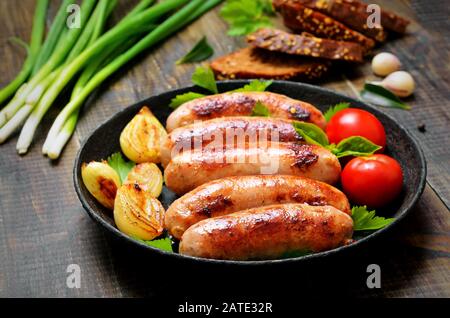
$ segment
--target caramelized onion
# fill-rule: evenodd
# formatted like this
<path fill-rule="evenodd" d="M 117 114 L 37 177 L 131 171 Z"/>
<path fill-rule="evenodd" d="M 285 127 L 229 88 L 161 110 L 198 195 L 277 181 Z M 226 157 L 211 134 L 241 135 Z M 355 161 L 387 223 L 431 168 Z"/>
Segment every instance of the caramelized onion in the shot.
<path fill-rule="evenodd" d="M 137 163 L 151 162 L 156 163 L 160 163 L 160 146 L 167 136 L 165 129 L 152 113 L 145 105 L 139 112 L 127 125 L 122 132 L 120 138 L 120 143 L 123 153 L 131 160 Z"/>
<path fill-rule="evenodd" d="M 144 240 L 151 240 L 159 236 L 163 233 L 163 223 L 165 211 L 161 203 L 148 192 L 141 189 L 138 184 L 124 184 L 119 189 L 116 196 L 114 208 L 114 220 L 119 230 L 128 235 Z"/>

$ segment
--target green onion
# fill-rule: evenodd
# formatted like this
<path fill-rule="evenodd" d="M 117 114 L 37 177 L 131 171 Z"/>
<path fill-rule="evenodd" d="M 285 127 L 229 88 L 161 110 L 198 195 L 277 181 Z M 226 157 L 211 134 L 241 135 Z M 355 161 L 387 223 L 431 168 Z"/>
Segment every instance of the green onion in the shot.
<path fill-rule="evenodd" d="M 121 21 L 120 23 L 121 23 L 130 19 L 136 15 L 136 14 L 140 13 L 150 6 L 156 1 L 154 0 L 141 0 L 139 4 L 134 7 Z"/>
<path fill-rule="evenodd" d="M 33 68 L 33 75 L 35 75 L 48 60 L 52 54 L 59 40 L 62 33 L 65 28 L 66 18 L 67 15 L 66 10 L 68 6 L 75 3 L 75 0 L 64 0 L 57 13 L 55 17 L 46 39 L 38 56 Z"/>
<path fill-rule="evenodd" d="M 72 113 L 76 112 L 92 91 L 114 72 L 144 50 L 156 44 L 186 25 L 222 1 L 218 0 L 210 0 L 205 2 L 200 0 L 193 0 L 181 10 L 176 13 L 165 21 L 154 30 L 126 52 L 118 57 L 99 72 L 93 77 L 81 92 L 77 95 L 75 99 L 71 100 L 56 118 L 48 134 L 45 144 L 48 148 L 44 147 L 43 152 L 48 154 L 50 158 L 54 159 L 58 157 L 61 151 L 63 146 L 61 142 L 57 142 L 58 135 L 61 131 L 65 136 L 72 134 L 74 127 L 70 124 L 64 125 Z"/>
<path fill-rule="evenodd" d="M 109 47 L 98 56 L 95 61 L 89 64 L 84 70 L 80 76 L 72 91 L 71 100 L 75 99 L 83 88 L 96 72 L 100 71 L 101 67 L 112 60 L 116 56 L 111 56 L 118 52 L 121 53 L 137 41 L 137 35 L 123 44 L 119 42 Z M 54 142 L 59 150 L 57 157 L 59 157 L 60 153 L 74 132 L 79 117 L 80 109 L 72 113 Z M 132 18 L 137 14 L 141 12 L 149 6 L 153 4 L 155 0 L 143 0 L 119 22 L 121 23 Z M 46 141 L 43 146 L 43 154 L 47 154 L 50 146 L 48 142 Z M 96 32 L 91 39 L 90 44 L 94 43 L 100 32 Z M 107 21 L 100 21 L 97 25 L 97 29 L 101 29 L 100 25 Z M 149 30 L 155 28 L 155 25 L 149 25 Z M 147 32 L 148 30 L 143 30 Z"/>
<path fill-rule="evenodd" d="M 33 21 L 33 25 L 30 44 L 28 51 L 28 55 L 25 61 L 21 70 L 14 80 L 4 88 L 0 90 L 0 104 L 1 104 L 14 94 L 17 90 L 26 80 L 33 70 L 33 66 L 38 56 L 38 53 L 41 48 L 43 38 L 45 30 L 45 26 L 46 12 L 48 5 L 48 0 L 38 0 Z"/>
<path fill-rule="evenodd" d="M 100 71 L 104 65 L 112 61 L 116 56 L 110 56 L 113 52 L 117 52 L 118 47 L 121 46 L 123 51 L 124 50 L 128 49 L 132 44 L 136 42 L 137 38 L 136 37 L 131 39 L 124 45 L 119 43 L 108 50 L 99 58 L 95 62 L 90 64 L 83 72 L 77 82 L 72 92 L 71 101 L 76 99 L 87 83 L 92 78 L 94 74 Z M 45 141 L 42 150 L 43 154 L 48 155 L 50 146 L 55 150 L 51 153 L 51 157 L 55 159 L 58 158 L 61 152 L 75 130 L 81 108 L 80 106 L 76 111 L 72 113 L 65 123 L 63 127 L 54 141 L 52 147 L 51 141 L 48 137 Z M 119 53 L 123 53 L 120 50 Z"/>
<path fill-rule="evenodd" d="M 141 0 L 137 6 L 115 26 L 102 35 L 106 21 L 116 5 L 117 0 L 84 0 L 81 5 L 82 28 L 65 28 L 67 5 L 75 3 L 75 0 L 64 0 L 53 22 L 47 37 L 42 46 L 42 41 L 47 0 L 38 0 L 38 6 L 35 13 L 32 41 L 29 56 L 34 56 L 33 61 L 26 64 L 28 72 L 17 86 L 11 89 L 11 95 L 15 93 L 14 97 L 0 112 L 0 144 L 25 122 L 17 143 L 17 149 L 20 154 L 27 151 L 36 130 L 43 117 L 68 84 L 76 79 L 69 102 L 60 113 L 51 128 L 43 147 L 43 152 L 48 154 L 50 158 L 57 158 L 74 131 L 80 114 L 81 107 L 89 95 L 111 75 L 143 51 L 154 46 L 221 2 L 221 0 L 166 0 L 151 7 L 155 0 Z M 42 21 L 41 36 L 39 36 L 38 20 Z M 168 15 L 163 22 L 157 20 Z M 24 82 L 31 73 L 28 82 Z M 40 46 L 32 45 L 36 43 Z M 0 91 L 0 96 L 4 91 Z"/>
<path fill-rule="evenodd" d="M 61 36 L 61 38 L 55 50 L 48 61 L 44 64 L 37 74 L 28 82 L 25 88 L 21 93 L 16 95 L 5 108 L 0 111 L 0 127 L 4 125 L 9 119 L 13 117 L 16 112 L 24 105 L 27 95 L 31 93 L 39 83 L 39 82 L 43 80 L 59 66 L 61 65 L 67 55 L 74 45 L 81 32 L 81 28 L 72 28 L 74 29 L 65 30 Z M 84 17 L 89 17 L 95 3 L 95 0 L 85 0 L 81 7 L 80 14 Z"/>
<path fill-rule="evenodd" d="M 100 28 L 103 27 L 102 22 L 105 18 L 104 16 L 107 14 L 108 4 L 108 0 L 99 0 L 99 1 L 92 15 L 86 24 L 78 40 L 75 45 L 71 50 L 66 60 L 66 64 L 71 61 L 79 55 L 87 46 L 90 41 L 93 37 L 96 39 L 99 37 L 94 35 L 94 32 L 99 32 L 95 29 L 97 29 L 97 25 L 101 24 Z M 112 1 L 114 7 L 117 1 Z M 112 6 L 111 10 L 114 8 Z"/>
<path fill-rule="evenodd" d="M 136 15 L 134 18 L 118 24 L 116 27 L 107 32 L 84 51 L 68 65 L 63 69 L 53 85 L 49 88 L 25 123 L 23 127 L 16 147 L 19 154 L 26 153 L 31 142 L 38 125 L 56 98 L 68 83 L 90 60 L 94 56 L 106 48 L 114 43 L 130 36 L 145 25 L 153 22 L 159 17 L 187 2 L 189 0 L 166 0 L 143 12 Z M 87 2 L 92 0 L 86 0 L 83 4 Z"/>

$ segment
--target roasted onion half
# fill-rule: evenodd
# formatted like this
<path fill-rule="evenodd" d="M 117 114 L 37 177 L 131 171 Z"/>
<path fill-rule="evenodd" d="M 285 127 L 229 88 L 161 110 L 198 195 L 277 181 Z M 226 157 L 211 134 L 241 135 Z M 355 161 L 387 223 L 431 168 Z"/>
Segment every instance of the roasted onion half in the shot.
<path fill-rule="evenodd" d="M 119 189 L 116 196 L 114 208 L 114 220 L 119 230 L 128 235 L 143 240 L 151 240 L 159 236 L 163 233 L 163 223 L 165 211 L 161 203 L 148 192 L 141 189 L 138 184 L 124 184 Z"/>
<path fill-rule="evenodd" d="M 124 184 L 136 184 L 142 189 L 150 193 L 152 197 L 158 198 L 162 191 L 163 181 L 163 176 L 160 170 L 156 164 L 152 163 L 142 163 L 138 164 L 129 172 Z"/>
<path fill-rule="evenodd" d="M 156 163 L 160 163 L 160 149 L 162 142 L 167 138 L 167 133 L 162 125 L 152 113 L 148 107 L 144 106 L 134 118 L 129 122 L 120 135 L 120 143 L 123 153 L 131 160 L 137 163 L 151 162 Z"/>
<path fill-rule="evenodd" d="M 121 185 L 120 177 L 115 170 L 108 165 L 106 161 L 98 162 L 93 161 L 87 164 L 83 162 L 81 174 L 83 182 L 90 193 L 94 196 L 97 201 L 107 208 L 112 210 L 114 207 L 114 202 L 117 190 Z"/>

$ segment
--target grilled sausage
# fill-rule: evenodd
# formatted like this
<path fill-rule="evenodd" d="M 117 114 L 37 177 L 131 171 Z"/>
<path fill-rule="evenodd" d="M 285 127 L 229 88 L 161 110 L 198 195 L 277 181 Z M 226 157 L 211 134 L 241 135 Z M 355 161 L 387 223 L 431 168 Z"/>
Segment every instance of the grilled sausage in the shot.
<path fill-rule="evenodd" d="M 229 92 L 205 97 L 193 100 L 182 105 L 172 112 L 168 118 L 166 128 L 169 133 L 179 127 L 194 123 L 197 120 L 206 120 L 219 117 L 236 116 L 250 116 L 257 102 L 263 103 L 269 110 L 272 117 L 290 119 L 314 123 L 323 129 L 325 128 L 326 122 L 324 117 L 320 110 L 308 103 L 292 99 L 286 96 L 269 92 Z"/>
<path fill-rule="evenodd" d="M 193 190 L 171 204 L 165 215 L 165 226 L 171 235 L 180 240 L 183 233 L 191 226 L 207 218 L 225 215 L 247 209 L 263 206 L 284 203 L 305 203 L 316 206 L 330 205 L 350 215 L 350 206 L 347 198 L 341 191 L 327 184 L 303 177 L 284 175 L 261 175 L 259 176 L 238 176 L 225 178 L 209 182 Z"/>
<path fill-rule="evenodd" d="M 332 249 L 350 243 L 353 231 L 353 222 L 350 216 L 331 206 L 311 206 L 303 204 L 283 204 L 260 207 L 204 220 L 192 226 L 183 234 L 179 248 L 180 254 L 206 258 L 230 260 L 253 260 L 281 258 L 288 253 L 303 252 L 318 252 Z"/>
<path fill-rule="evenodd" d="M 171 157 L 185 150 L 189 150 L 198 147 L 204 147 L 212 143 L 226 144 L 230 146 L 247 142 L 254 140 L 264 139 L 268 141 L 293 142 L 302 142 L 303 138 L 297 133 L 292 125 L 294 121 L 285 119 L 266 117 L 223 117 L 209 120 L 198 123 L 180 127 L 171 132 L 161 148 L 161 161 L 164 167 L 169 163 Z"/>
<path fill-rule="evenodd" d="M 165 182 L 167 187 L 178 194 L 183 194 L 209 181 L 231 176 L 266 174 L 297 175 L 332 184 L 338 181 L 341 170 L 340 164 L 336 156 L 326 149 L 320 146 L 291 143 L 280 143 L 272 142 L 266 147 L 252 143 L 240 148 L 234 148 L 214 149 L 204 148 L 198 151 L 185 151 L 172 158 L 165 170 Z"/>

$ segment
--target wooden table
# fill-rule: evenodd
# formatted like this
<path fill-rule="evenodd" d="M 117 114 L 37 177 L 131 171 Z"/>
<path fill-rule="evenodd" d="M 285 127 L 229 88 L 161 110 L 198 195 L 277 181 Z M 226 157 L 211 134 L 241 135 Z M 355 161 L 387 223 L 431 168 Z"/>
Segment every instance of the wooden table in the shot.
<path fill-rule="evenodd" d="M 159 261 L 130 246 L 123 246 L 100 228 L 84 213 L 73 188 L 72 179 L 73 160 L 82 140 L 99 124 L 121 109 L 149 96 L 189 84 L 194 65 L 175 66 L 174 61 L 181 56 L 203 35 L 207 35 L 215 50 L 217 56 L 227 53 L 244 44 L 242 40 L 225 36 L 226 26 L 219 17 L 217 9 L 193 24 L 110 79 L 88 102 L 76 132 L 60 159 L 53 163 L 41 155 L 41 145 L 57 112 L 56 107 L 45 118 L 27 155 L 19 158 L 15 150 L 17 136 L 0 147 L 0 296 L 48 297 L 110 297 L 149 296 L 162 293 L 257 294 L 283 293 L 288 284 L 293 284 L 299 295 L 316 296 L 330 295 L 351 296 L 421 297 L 450 296 L 450 234 L 449 230 L 450 180 L 450 101 L 449 75 L 450 27 L 448 3 L 440 0 L 392 1 L 377 1 L 413 21 L 408 36 L 391 41 L 382 48 L 399 56 L 405 69 L 412 73 L 417 82 L 417 89 L 414 97 L 407 100 L 414 108 L 410 111 L 384 109 L 410 131 L 420 142 L 428 160 L 428 183 L 420 202 L 408 218 L 388 236 L 364 248 L 359 253 L 307 267 L 297 267 L 282 271 L 268 268 L 237 271 L 231 268 L 202 268 Z M 24 51 L 7 40 L 15 35 L 28 40 L 31 28 L 34 0 L 2 0 L 0 4 L 0 64 L 2 72 L 0 82 L 2 86 L 15 76 L 24 58 Z M 362 66 L 327 76 L 321 85 L 355 97 L 365 79 L 372 79 L 369 62 Z M 371 263 L 380 264 L 382 271 L 382 289 L 369 290 L 366 286 L 366 266 Z M 68 264 L 78 264 L 81 269 L 81 289 L 68 289 L 66 284 Z M 114 19 L 122 15 L 131 4 L 121 0 Z M 426 124 L 426 133 L 421 133 L 416 127 L 422 124 Z M 53 15 L 59 3 L 53 0 L 51 9 Z"/>

